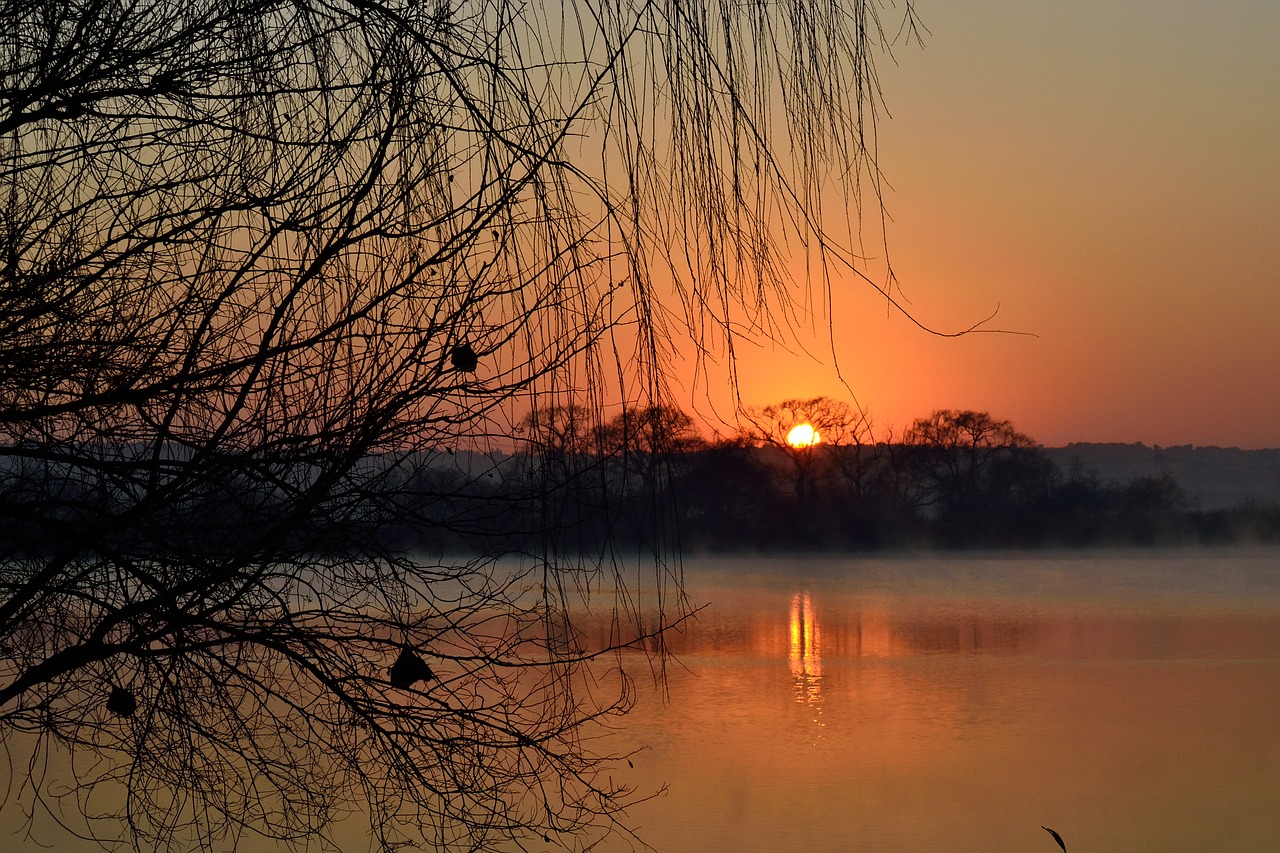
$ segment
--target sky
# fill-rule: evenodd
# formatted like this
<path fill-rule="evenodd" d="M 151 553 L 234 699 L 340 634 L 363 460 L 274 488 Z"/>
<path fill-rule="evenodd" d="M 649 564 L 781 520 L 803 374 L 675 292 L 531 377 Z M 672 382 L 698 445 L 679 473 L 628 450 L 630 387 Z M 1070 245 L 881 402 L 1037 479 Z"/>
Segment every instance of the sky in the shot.
<path fill-rule="evenodd" d="M 879 124 L 879 162 L 892 188 L 887 195 L 889 255 L 915 318 L 939 331 L 959 331 L 999 310 L 988 326 L 1026 334 L 977 334 L 957 339 L 930 336 L 891 311 L 865 283 L 841 282 L 833 306 L 834 353 L 821 321 L 806 333 L 810 357 L 765 347 L 742 352 L 738 364 L 742 401 L 757 405 L 822 394 L 857 402 L 882 429 L 897 430 L 938 408 L 986 410 L 1050 447 L 1085 441 L 1280 448 L 1280 4 L 1272 0 L 1028 3 L 1024 0 L 916 1 L 926 46 L 899 45 L 879 69 L 890 116 Z"/>

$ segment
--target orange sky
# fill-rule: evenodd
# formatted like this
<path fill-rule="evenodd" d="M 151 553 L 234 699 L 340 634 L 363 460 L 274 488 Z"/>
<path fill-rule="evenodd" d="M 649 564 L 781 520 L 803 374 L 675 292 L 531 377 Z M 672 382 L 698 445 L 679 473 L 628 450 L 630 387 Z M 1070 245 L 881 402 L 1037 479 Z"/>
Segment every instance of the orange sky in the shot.
<path fill-rule="evenodd" d="M 929 337 L 894 315 L 867 286 L 848 280 L 835 301 L 835 355 L 854 396 L 879 424 L 897 429 L 937 408 L 977 408 L 1006 419 L 1047 446 L 1083 440 L 1280 448 L 1280 50 L 1280 5 L 1272 1 L 1028 4 L 1009 0 L 961 4 L 916 3 L 928 29 L 926 49 L 900 45 L 896 64 L 882 61 L 881 79 L 893 118 L 880 123 L 880 163 L 893 187 L 887 198 L 892 262 L 917 318 L 944 331 L 963 329 L 1000 307 L 993 325 L 1035 336 L 977 335 L 958 340 Z M 819 321 L 808 340 L 814 359 L 762 348 L 739 357 L 743 402 L 761 405 L 792 397 L 826 394 L 846 399 Z M 726 411 L 724 383 L 712 383 L 691 407 Z"/>

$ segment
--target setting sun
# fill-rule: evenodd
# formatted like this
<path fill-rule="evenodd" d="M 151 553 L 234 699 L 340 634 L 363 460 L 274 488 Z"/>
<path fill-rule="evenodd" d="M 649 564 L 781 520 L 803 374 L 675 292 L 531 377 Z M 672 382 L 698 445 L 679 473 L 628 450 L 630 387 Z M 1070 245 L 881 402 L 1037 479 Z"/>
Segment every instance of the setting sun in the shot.
<path fill-rule="evenodd" d="M 786 437 L 787 444 L 794 448 L 805 448 L 818 444 L 821 440 L 820 434 L 810 423 L 802 423 L 792 428 Z"/>

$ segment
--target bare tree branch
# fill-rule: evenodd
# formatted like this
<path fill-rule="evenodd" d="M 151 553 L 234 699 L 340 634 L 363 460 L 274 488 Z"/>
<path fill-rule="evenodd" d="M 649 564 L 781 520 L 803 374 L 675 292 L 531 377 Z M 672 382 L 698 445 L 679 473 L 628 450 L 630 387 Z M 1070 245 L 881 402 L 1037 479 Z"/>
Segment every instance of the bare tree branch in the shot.
<path fill-rule="evenodd" d="M 879 203 L 874 126 L 881 109 L 872 55 L 885 43 L 877 4 L 577 1 L 543 4 L 411 2 L 407 0 L 3 0 L 0 44 L 0 738 L 30 759 L 8 798 L 27 814 L 80 815 L 87 834 L 112 844 L 213 849 L 248 832 L 309 845 L 357 805 L 385 849 L 413 839 L 441 848 L 484 849 L 500 839 L 582 846 L 619 826 L 619 811 L 637 796 L 598 732 L 632 701 L 626 668 L 687 613 L 668 518 L 655 509 L 644 521 L 645 573 L 619 556 L 618 501 L 665 487 L 654 461 L 676 448 L 688 426 L 670 420 L 667 362 L 680 339 L 710 353 L 742 333 L 784 335 L 809 296 L 784 274 L 793 250 L 836 254 L 823 192 L 840 187 L 837 220 L 856 231 L 864 185 Z M 608 400 L 626 400 L 643 428 L 604 417 Z M 540 442 L 559 422 L 551 411 L 571 415 L 583 428 Z M 43 769 L 69 755 L 70 780 Z"/>

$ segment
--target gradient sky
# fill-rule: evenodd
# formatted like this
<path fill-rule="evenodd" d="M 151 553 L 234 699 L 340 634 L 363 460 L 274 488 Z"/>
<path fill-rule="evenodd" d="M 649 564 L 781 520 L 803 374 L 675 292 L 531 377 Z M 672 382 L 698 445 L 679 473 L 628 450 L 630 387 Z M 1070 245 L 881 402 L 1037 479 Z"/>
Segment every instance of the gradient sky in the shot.
<path fill-rule="evenodd" d="M 835 356 L 849 388 L 877 423 L 897 430 L 938 407 L 989 410 L 1050 447 L 1080 440 L 1280 448 L 1280 4 L 1274 1 L 1030 3 L 1006 0 L 961 3 L 917 0 L 917 11 L 928 29 L 925 49 L 900 45 L 880 69 L 891 117 L 880 124 L 880 163 L 891 182 L 889 252 L 912 311 L 922 322 L 944 331 L 960 330 L 1000 308 L 992 326 L 1034 334 L 935 339 L 891 314 L 869 288 L 850 281 L 835 301 Z M 823 394 L 850 399 L 824 349 L 825 329 L 818 325 L 811 359 L 763 349 L 740 358 L 741 396 L 748 405 Z"/>

